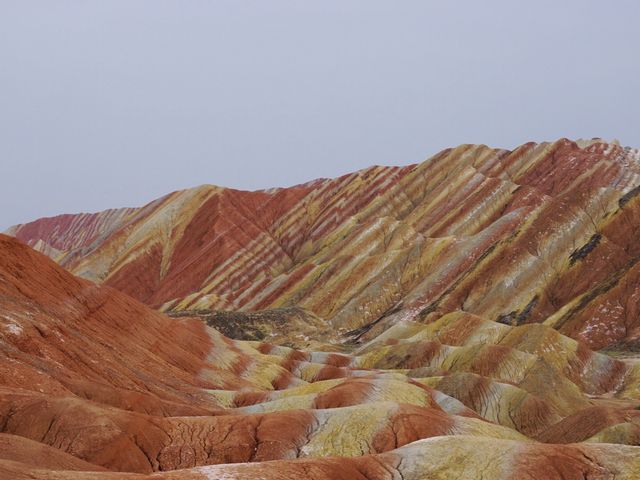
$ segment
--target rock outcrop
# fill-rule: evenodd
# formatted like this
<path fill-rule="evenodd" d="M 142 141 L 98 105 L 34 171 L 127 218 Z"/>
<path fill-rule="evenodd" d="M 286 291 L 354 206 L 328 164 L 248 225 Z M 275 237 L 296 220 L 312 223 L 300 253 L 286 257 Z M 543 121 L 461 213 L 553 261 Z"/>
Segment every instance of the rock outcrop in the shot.
<path fill-rule="evenodd" d="M 112 210 L 96 214 L 64 215 L 13 227 L 8 233 L 48 255 L 76 275 L 111 286 L 159 310 L 176 313 L 186 311 L 213 318 L 221 311 L 303 310 L 296 318 L 298 337 L 274 338 L 302 347 L 307 337 L 325 343 L 341 341 L 351 331 L 356 340 L 368 340 L 400 321 L 429 322 L 451 312 L 465 312 L 508 325 L 543 323 L 596 349 L 619 344 L 640 342 L 640 241 L 640 151 L 594 140 L 575 143 L 565 139 L 552 143 L 526 144 L 510 152 L 479 145 L 465 145 L 444 151 L 421 164 L 404 167 L 374 167 L 332 180 L 320 180 L 289 188 L 250 192 L 208 186 L 172 193 L 141 208 Z M 247 327 L 255 338 L 278 332 L 252 317 Z"/>
<path fill-rule="evenodd" d="M 416 166 L 371 168 L 332 180 L 320 180 L 289 188 L 250 192 L 208 186 L 172 193 L 145 206 L 37 220 L 0 235 L 0 479 L 215 479 L 406 480 L 464 478 L 519 479 L 639 479 L 640 473 L 640 151 L 598 141 L 527 144 L 511 152 L 470 144 L 447 150 Z"/>
<path fill-rule="evenodd" d="M 9 237 L 0 235 L 0 478 L 15 479 L 253 479 L 307 478 L 311 479 L 480 478 L 636 478 L 640 467 L 640 364 L 603 355 L 543 324 L 508 326 L 467 312 L 450 313 L 431 323 L 402 320 L 367 342 L 333 351 L 306 351 L 262 341 L 230 340 L 196 316 L 167 317 L 113 288 L 75 277 L 43 255 Z M 297 309 L 282 314 L 303 315 Z M 269 322 L 263 314 L 254 322 Z"/>

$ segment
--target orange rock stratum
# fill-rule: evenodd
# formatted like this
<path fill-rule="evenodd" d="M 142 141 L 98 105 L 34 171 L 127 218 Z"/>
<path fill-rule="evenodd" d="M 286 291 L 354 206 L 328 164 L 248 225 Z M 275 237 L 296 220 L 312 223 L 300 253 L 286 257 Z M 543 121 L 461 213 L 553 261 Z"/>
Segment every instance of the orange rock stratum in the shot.
<path fill-rule="evenodd" d="M 527 144 L 512 151 L 469 145 L 447 150 L 416 166 L 375 167 L 331 180 L 320 180 L 289 188 L 249 192 L 206 186 L 170 194 L 141 208 L 117 209 L 94 214 L 64 215 L 13 227 L 0 238 L 0 479 L 309 479 L 313 480 L 524 479 L 640 479 L 640 151 L 598 141 Z"/>

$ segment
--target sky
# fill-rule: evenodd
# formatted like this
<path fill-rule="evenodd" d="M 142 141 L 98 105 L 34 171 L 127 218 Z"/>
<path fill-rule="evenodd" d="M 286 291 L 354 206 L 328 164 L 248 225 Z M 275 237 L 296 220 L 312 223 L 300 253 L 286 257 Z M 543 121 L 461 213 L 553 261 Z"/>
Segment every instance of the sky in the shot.
<path fill-rule="evenodd" d="M 264 0 L 0 0 L 0 229 L 40 217 L 143 204 L 169 192 L 206 183 L 245 189 L 293 185 L 320 177 L 332 177 L 372 165 L 403 165 L 422 161 L 442 149 L 464 143 L 480 143 L 510 149 L 525 142 L 551 140 L 562 137 L 619 139 L 623 145 L 640 147 L 640 2 L 633 0 L 496 1 Z"/>

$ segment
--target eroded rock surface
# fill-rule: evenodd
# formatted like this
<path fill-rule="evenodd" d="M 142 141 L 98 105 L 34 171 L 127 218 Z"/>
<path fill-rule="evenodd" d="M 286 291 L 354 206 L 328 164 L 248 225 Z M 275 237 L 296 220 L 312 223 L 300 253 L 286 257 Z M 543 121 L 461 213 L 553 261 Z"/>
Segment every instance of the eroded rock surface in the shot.
<path fill-rule="evenodd" d="M 171 318 L 153 310 L 117 290 L 75 277 L 41 254 L 11 238 L 0 235 L 0 478 L 59 479 L 181 478 L 260 479 L 303 478 L 317 479 L 476 478 L 482 473 L 488 478 L 636 478 L 640 467 L 640 365 L 601 354 L 543 324 L 510 326 L 464 312 L 451 313 L 429 324 L 404 319 L 366 343 L 339 352 L 305 351 L 263 341 L 230 340 L 195 316 Z"/>
<path fill-rule="evenodd" d="M 347 332 L 373 337 L 400 320 L 427 322 L 454 311 L 463 311 L 506 324 L 545 323 L 595 349 L 640 339 L 640 264 L 640 151 L 594 140 L 575 143 L 565 139 L 550 143 L 529 143 L 510 151 L 469 144 L 446 150 L 420 164 L 403 167 L 374 167 L 331 180 L 319 180 L 289 188 L 250 192 L 208 186 L 172 193 L 141 208 L 112 210 L 96 214 L 64 215 L 13 227 L 9 233 L 48 255 L 77 275 L 112 286 L 155 308 L 171 312 L 191 311 L 215 317 L 218 311 L 247 312 L 296 308 L 305 311 L 311 324 L 299 322 L 294 335 L 274 341 L 305 347 L 317 345 L 304 339 L 329 343 Z M 240 335 L 281 335 L 281 330 L 252 320 Z"/>
<path fill-rule="evenodd" d="M 401 168 L 375 167 L 333 180 L 320 180 L 284 189 L 248 193 L 208 186 L 170 194 L 144 207 L 44 219 L 9 230 L 19 240 L 0 234 L 0 479 L 234 479 L 389 480 L 469 478 L 514 479 L 639 479 L 640 467 L 640 153 L 611 143 L 563 141 L 524 145 L 512 152 L 470 145 L 444 151 L 423 163 Z"/>

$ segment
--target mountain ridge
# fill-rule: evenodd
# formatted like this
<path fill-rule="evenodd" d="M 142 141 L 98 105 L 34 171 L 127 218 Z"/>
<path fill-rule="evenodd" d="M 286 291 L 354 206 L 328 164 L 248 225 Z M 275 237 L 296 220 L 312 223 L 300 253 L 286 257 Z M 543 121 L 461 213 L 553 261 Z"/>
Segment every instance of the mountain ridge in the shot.
<path fill-rule="evenodd" d="M 636 479 L 640 466 L 640 257 L 640 152 L 613 144 L 563 141 L 526 145 L 512 151 L 469 145 L 447 150 L 420 164 L 396 168 L 372 167 L 334 179 L 316 181 L 289 188 L 251 192 L 204 186 L 169 194 L 142 207 L 47 219 L 13 229 L 17 238 L 0 234 L 0 477 L 14 480 L 97 479 L 200 479 L 421 480 L 425 478 Z"/>
<path fill-rule="evenodd" d="M 610 275 L 632 283 L 638 269 L 629 264 L 637 257 L 626 222 L 636 227 L 638 206 L 634 190 L 640 183 L 640 154 L 635 150 L 597 140 L 574 142 L 564 139 L 549 143 L 528 143 L 511 151 L 479 145 L 464 145 L 443 151 L 420 164 L 403 167 L 371 167 L 333 179 L 320 179 L 291 187 L 252 192 L 205 186 L 171 193 L 138 209 L 64 218 L 66 223 L 38 221 L 11 229 L 10 234 L 51 255 L 72 273 L 116 287 L 155 308 L 166 311 L 199 310 L 255 311 L 285 307 L 302 307 L 343 333 L 371 326 L 374 334 L 400 320 L 428 320 L 459 309 L 504 322 L 548 322 L 597 348 L 640 337 L 637 322 L 618 319 L 618 326 L 609 330 L 600 322 L 580 320 L 582 310 L 607 298 L 605 288 Z M 487 281 L 496 288 L 519 282 L 519 298 L 505 300 L 480 284 Z M 599 272 L 583 274 L 590 262 L 615 263 Z M 510 256 L 516 267 L 502 265 L 503 256 Z"/>

